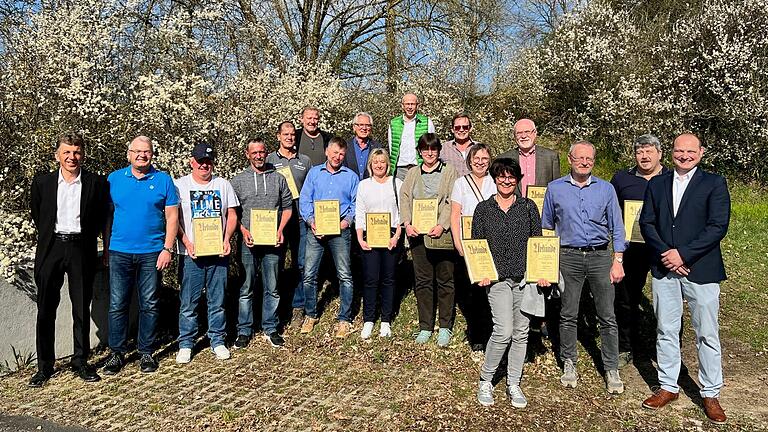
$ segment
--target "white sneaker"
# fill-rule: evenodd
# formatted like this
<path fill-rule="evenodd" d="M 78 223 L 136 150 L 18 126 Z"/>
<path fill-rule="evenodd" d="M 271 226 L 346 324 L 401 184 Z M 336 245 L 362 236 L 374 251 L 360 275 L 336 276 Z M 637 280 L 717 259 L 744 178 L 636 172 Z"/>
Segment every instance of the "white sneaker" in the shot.
<path fill-rule="evenodd" d="M 181 364 L 186 364 L 190 362 L 191 360 L 192 349 L 188 348 L 181 348 L 178 352 L 176 358 L 176 363 Z"/>
<path fill-rule="evenodd" d="M 363 328 L 361 332 L 361 338 L 364 339 L 369 339 L 372 333 L 374 327 L 374 323 L 372 322 L 365 322 Z"/>
<path fill-rule="evenodd" d="M 389 322 L 381 322 L 379 336 L 382 337 L 390 337 L 392 336 L 391 327 Z"/>
<path fill-rule="evenodd" d="M 218 360 L 226 360 L 230 358 L 230 351 L 223 345 L 218 345 L 212 349 L 215 355 Z"/>

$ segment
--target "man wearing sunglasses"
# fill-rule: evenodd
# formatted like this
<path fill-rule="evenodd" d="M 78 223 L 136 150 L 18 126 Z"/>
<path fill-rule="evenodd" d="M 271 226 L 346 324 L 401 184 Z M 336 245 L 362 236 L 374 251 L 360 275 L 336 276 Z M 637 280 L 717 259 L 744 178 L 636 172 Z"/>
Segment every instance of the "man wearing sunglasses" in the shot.
<path fill-rule="evenodd" d="M 472 125 L 471 120 L 467 114 L 463 113 L 459 113 L 454 116 L 452 120 L 452 132 L 455 138 L 444 143 L 439 158 L 444 162 L 450 164 L 455 168 L 460 176 L 468 174 L 470 170 L 466 162 L 466 158 L 470 148 L 477 143 L 470 136 L 472 129 Z"/>

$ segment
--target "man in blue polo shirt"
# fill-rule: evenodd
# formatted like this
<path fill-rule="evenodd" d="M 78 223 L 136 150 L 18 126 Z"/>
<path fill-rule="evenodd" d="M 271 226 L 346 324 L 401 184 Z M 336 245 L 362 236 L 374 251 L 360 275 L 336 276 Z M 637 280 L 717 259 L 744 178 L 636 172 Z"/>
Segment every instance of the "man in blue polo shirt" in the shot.
<path fill-rule="evenodd" d="M 623 393 L 624 387 L 618 372 L 618 343 L 617 326 L 614 311 L 614 285 L 624 277 L 622 264 L 625 247 L 624 228 L 615 191 L 611 184 L 591 174 L 596 154 L 594 146 L 585 140 L 572 144 L 567 155 L 572 173 L 549 183 L 543 204 L 542 229 L 555 229 L 560 239 L 560 269 L 563 279 L 562 302 L 560 328 L 561 345 L 560 352 L 564 371 L 560 382 L 566 387 L 575 388 L 577 383 L 576 363 L 577 355 L 577 320 L 582 289 L 585 281 L 589 281 L 589 286 L 593 296 L 600 327 L 602 361 L 606 372 L 605 379 L 608 392 L 612 394 Z M 608 244 L 613 239 L 614 258 L 612 259 Z"/>
<path fill-rule="evenodd" d="M 160 271 L 168 267 L 171 261 L 178 227 L 178 199 L 172 178 L 166 173 L 158 171 L 152 166 L 153 148 L 151 140 L 145 136 L 138 136 L 130 144 L 126 153 L 131 166 L 112 172 L 108 178 L 113 215 L 109 248 L 110 290 L 109 325 L 109 345 L 112 352 L 104 367 L 104 373 L 110 375 L 118 373 L 124 365 L 124 357 L 127 351 L 128 311 L 134 285 L 138 288 L 139 310 L 138 349 L 141 371 L 147 373 L 156 371 L 159 365 L 152 356 L 158 312 L 158 298 L 157 291 Z"/>
<path fill-rule="evenodd" d="M 338 317 L 339 321 L 335 336 L 341 338 L 346 337 L 351 331 L 351 307 L 353 296 L 353 285 L 350 261 L 351 233 L 350 227 L 355 215 L 355 198 L 359 181 L 358 177 L 352 170 L 342 165 L 347 149 L 347 143 L 339 137 L 333 137 L 329 142 L 326 152 L 327 162 L 314 166 L 308 173 L 301 191 L 299 202 L 301 216 L 310 228 L 307 233 L 304 276 L 305 304 L 305 318 L 301 328 L 301 333 L 310 333 L 318 321 L 317 308 L 317 277 L 323 254 L 326 248 L 330 249 L 336 268 L 340 286 L 340 295 L 341 305 Z M 340 235 L 316 235 L 314 204 L 318 200 L 339 200 Z"/>

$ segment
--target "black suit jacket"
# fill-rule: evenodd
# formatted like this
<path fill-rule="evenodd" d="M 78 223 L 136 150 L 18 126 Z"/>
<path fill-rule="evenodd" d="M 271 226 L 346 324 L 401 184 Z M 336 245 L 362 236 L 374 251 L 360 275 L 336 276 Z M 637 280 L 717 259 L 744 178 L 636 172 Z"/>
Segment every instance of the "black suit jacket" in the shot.
<path fill-rule="evenodd" d="M 345 158 L 343 164 L 347 167 L 353 171 L 359 176 L 361 174 L 358 170 L 357 157 L 356 152 L 354 148 L 357 144 L 353 142 L 354 137 L 347 140 L 347 149 L 345 154 Z M 368 139 L 369 152 L 377 148 L 382 148 L 381 144 L 376 141 L 372 139 Z M 368 178 L 369 175 L 366 169 L 363 173 L 362 179 Z"/>
<path fill-rule="evenodd" d="M 80 212 L 81 234 L 83 238 L 83 250 L 86 255 L 86 262 L 92 259 L 95 266 L 98 254 L 97 247 L 97 237 L 104 230 L 109 207 L 109 192 L 107 180 L 104 176 L 91 173 L 83 169 L 81 173 L 82 187 L 81 191 Z M 51 248 L 53 240 L 57 213 L 57 194 L 59 170 L 37 175 L 33 181 L 31 191 L 31 213 L 37 229 L 38 237 L 35 259 L 35 276 Z"/>
<path fill-rule="evenodd" d="M 722 176 L 706 172 L 699 167 L 693 175 L 684 193 L 676 216 L 673 216 L 673 202 L 672 187 L 674 170 L 651 179 L 646 190 L 639 223 L 643 237 L 652 251 L 651 269 L 654 277 L 659 278 L 665 277 L 669 271 L 661 262 L 661 253 L 671 249 L 677 249 L 690 272 L 686 279 L 696 283 L 715 283 L 726 279 L 720 246 L 720 241 L 726 236 L 730 215 L 730 198 L 726 181 Z"/>

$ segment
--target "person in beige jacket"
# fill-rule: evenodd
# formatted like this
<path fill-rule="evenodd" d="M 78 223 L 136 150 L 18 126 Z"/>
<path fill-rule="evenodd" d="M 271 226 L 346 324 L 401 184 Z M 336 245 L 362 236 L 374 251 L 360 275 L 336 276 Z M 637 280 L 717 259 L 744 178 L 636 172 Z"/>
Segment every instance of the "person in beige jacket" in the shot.
<path fill-rule="evenodd" d="M 447 346 L 451 338 L 455 310 L 453 274 L 456 257 L 452 241 L 443 235 L 450 235 L 451 224 L 450 219 L 451 208 L 450 197 L 453 185 L 458 175 L 455 169 L 439 160 L 441 145 L 440 141 L 434 133 L 427 133 L 420 137 L 417 148 L 423 163 L 410 169 L 407 174 L 401 189 L 400 212 L 410 244 L 414 267 L 415 281 L 414 291 L 417 299 L 420 331 L 415 340 L 418 344 L 425 344 L 431 338 L 435 322 L 435 302 L 439 313 L 439 332 L 437 342 L 439 346 Z M 412 224 L 413 208 L 413 199 L 438 198 L 437 224 L 426 232 L 421 232 Z M 432 244 L 446 244 L 445 249 L 434 247 L 441 247 Z"/>

